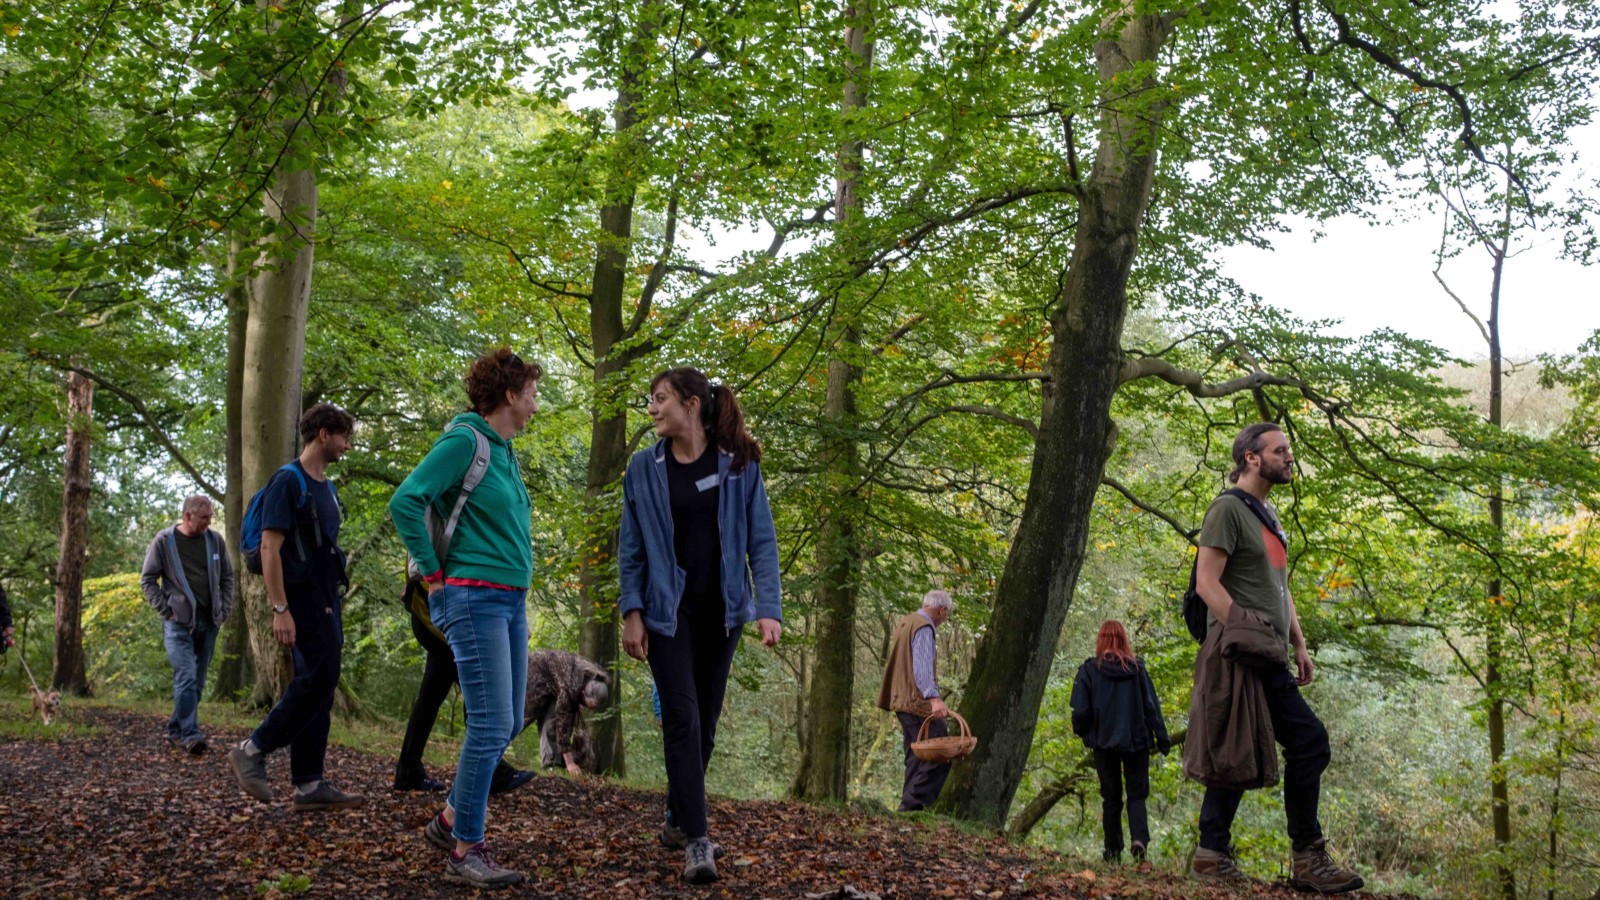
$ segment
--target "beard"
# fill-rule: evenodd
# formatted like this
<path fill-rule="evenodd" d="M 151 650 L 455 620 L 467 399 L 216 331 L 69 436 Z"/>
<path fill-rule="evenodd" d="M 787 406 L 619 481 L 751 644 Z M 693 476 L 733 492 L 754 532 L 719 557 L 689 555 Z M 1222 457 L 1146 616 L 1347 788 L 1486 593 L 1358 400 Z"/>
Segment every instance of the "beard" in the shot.
<path fill-rule="evenodd" d="M 1270 467 L 1263 465 L 1260 470 L 1261 477 L 1272 485 L 1284 485 L 1292 482 L 1294 475 L 1292 464 L 1287 464 L 1281 467 Z"/>

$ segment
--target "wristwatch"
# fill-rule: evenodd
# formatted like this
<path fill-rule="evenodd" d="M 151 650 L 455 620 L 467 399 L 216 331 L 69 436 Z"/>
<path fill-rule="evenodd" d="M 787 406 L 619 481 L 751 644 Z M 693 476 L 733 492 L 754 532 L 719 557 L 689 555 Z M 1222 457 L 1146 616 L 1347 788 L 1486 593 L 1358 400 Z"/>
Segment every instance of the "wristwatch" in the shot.
<path fill-rule="evenodd" d="M 276 604 L 272 605 L 272 609 L 275 614 L 282 614 L 288 611 L 288 607 L 287 604 L 279 605 Z"/>

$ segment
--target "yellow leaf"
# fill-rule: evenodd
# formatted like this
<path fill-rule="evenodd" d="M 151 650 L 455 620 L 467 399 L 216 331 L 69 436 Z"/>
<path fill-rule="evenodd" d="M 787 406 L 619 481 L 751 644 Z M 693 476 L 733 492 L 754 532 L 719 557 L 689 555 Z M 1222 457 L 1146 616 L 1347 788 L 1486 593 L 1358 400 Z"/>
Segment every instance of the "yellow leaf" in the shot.
<path fill-rule="evenodd" d="M 4 27 L 4 32 L 7 37 L 16 37 L 20 32 L 20 26 L 16 24 L 6 24 Z"/>
<path fill-rule="evenodd" d="M 152 175 L 148 175 L 147 178 L 152 186 L 159 190 L 166 190 L 166 185 L 165 181 Z"/>

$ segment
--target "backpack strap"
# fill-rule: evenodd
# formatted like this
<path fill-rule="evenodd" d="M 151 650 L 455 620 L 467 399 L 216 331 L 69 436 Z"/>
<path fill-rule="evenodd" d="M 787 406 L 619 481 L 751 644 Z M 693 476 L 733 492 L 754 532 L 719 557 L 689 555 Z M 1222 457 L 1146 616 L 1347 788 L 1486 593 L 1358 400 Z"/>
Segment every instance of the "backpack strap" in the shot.
<path fill-rule="evenodd" d="M 462 512 L 471 494 L 485 477 L 490 461 L 491 450 L 487 437 L 475 428 L 463 423 L 456 423 L 446 428 L 445 433 L 464 427 L 474 438 L 474 454 L 463 478 L 459 495 L 439 537 L 436 553 L 442 566 Z"/>
<path fill-rule="evenodd" d="M 309 494 L 309 486 L 304 472 L 295 460 L 283 465 L 279 471 L 289 471 L 294 478 L 300 489 L 299 499 L 295 506 L 296 510 L 308 506 Z M 323 536 L 316 504 L 312 501 L 309 505 L 314 542 L 317 548 L 321 549 L 323 545 Z M 299 529 L 294 529 L 294 538 L 296 547 L 302 562 L 309 560 Z"/>
<path fill-rule="evenodd" d="M 1280 524 L 1267 508 L 1264 503 L 1253 495 L 1239 488 L 1229 488 L 1224 494 L 1233 496 L 1241 500 L 1267 529 L 1279 540 L 1286 551 L 1288 544 L 1287 538 Z"/>

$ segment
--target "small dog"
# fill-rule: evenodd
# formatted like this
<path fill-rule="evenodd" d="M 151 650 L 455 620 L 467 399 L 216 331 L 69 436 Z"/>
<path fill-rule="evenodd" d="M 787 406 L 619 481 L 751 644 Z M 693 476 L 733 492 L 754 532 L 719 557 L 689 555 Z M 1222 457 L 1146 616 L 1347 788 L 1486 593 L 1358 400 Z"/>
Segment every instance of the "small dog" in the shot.
<path fill-rule="evenodd" d="M 33 710 L 40 715 L 45 725 L 51 725 L 60 704 L 60 691 L 41 692 L 35 689 L 32 704 Z"/>

